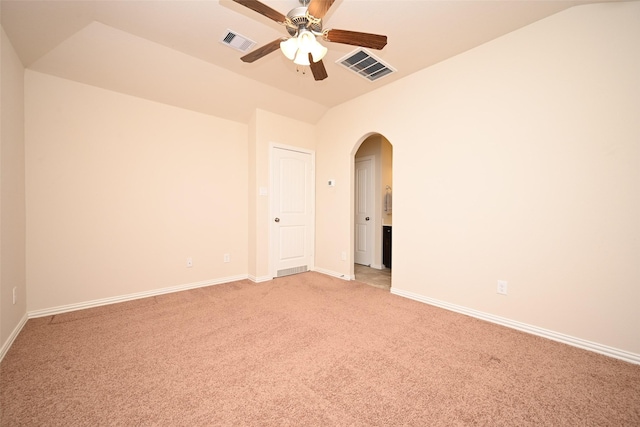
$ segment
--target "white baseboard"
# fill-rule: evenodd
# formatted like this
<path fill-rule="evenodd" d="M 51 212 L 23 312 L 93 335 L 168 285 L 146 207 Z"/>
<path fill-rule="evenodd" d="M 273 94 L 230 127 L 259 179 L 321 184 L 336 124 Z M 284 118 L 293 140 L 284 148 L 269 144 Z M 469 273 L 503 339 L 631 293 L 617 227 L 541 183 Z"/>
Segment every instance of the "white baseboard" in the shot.
<path fill-rule="evenodd" d="M 240 275 L 185 284 L 142 292 L 107 298 L 78 303 L 27 312 L 29 318 L 35 318 L 64 313 L 84 309 L 117 303 L 155 296 L 170 293 L 220 284 L 247 279 L 248 275 Z"/>
<path fill-rule="evenodd" d="M 445 302 L 427 297 L 407 291 L 396 289 L 392 287 L 390 293 L 459 313 L 528 333 L 587 350 L 635 364 L 640 364 L 640 355 L 600 344 L 578 338 L 520 322 Z"/>
<path fill-rule="evenodd" d="M 248 279 L 255 283 L 260 283 L 272 280 L 272 277 L 268 276 L 265 276 L 257 277 L 249 274 Z"/>
<path fill-rule="evenodd" d="M 355 280 L 354 276 L 347 275 L 329 270 L 324 269 L 316 267 L 311 270 L 313 271 L 327 275 L 345 280 L 349 281 L 351 280 Z"/>
<path fill-rule="evenodd" d="M 0 362 L 1 362 L 20 332 L 26 323 L 29 317 L 26 312 L 9 336 L 0 349 Z"/>

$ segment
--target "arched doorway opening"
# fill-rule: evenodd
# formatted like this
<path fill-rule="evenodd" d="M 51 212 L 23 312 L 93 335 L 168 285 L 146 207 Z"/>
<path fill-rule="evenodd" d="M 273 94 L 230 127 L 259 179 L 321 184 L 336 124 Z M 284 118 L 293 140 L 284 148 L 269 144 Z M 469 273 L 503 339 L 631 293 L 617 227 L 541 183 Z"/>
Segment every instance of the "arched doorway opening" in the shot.
<path fill-rule="evenodd" d="M 352 219 L 353 223 L 353 276 L 357 280 L 378 287 L 390 289 L 391 282 L 392 253 L 391 248 L 393 216 L 393 146 L 384 136 L 378 133 L 373 133 L 366 136 L 354 147 L 353 158 L 354 172 L 352 177 L 354 214 Z"/>

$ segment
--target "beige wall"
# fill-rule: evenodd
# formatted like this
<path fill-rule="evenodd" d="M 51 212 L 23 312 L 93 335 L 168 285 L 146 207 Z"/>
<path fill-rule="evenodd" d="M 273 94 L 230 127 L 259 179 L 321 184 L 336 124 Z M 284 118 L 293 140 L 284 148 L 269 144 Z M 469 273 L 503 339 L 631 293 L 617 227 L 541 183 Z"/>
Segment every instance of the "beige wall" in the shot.
<path fill-rule="evenodd" d="M 28 308 L 30 312 L 161 289 L 246 276 L 248 260 L 247 207 L 248 169 L 247 125 L 112 92 L 27 70 L 25 79 L 27 234 L 27 262 Z M 193 268 L 186 268 L 186 257 L 193 257 Z M 231 263 L 222 263 L 225 252 L 231 255 Z"/>
<path fill-rule="evenodd" d="M 352 252 L 352 182 L 354 148 L 371 132 L 383 134 L 393 145 L 394 212 L 393 289 L 635 353 L 640 355 L 640 309 L 640 127 L 637 122 L 640 115 L 640 2 L 575 7 L 512 33 L 369 94 L 332 109 L 318 124 L 317 183 L 332 177 L 342 184 L 330 189 L 317 186 L 317 266 L 348 275 L 351 260 L 340 262 L 340 251 Z M 508 280 L 508 296 L 496 295 L 496 280 Z"/>
<path fill-rule="evenodd" d="M 5 33 L 2 28 L 1 32 L 0 87 L 0 347 L 6 350 L 5 345 L 14 335 L 26 315 L 25 224 L 25 192 L 24 117 L 23 99 L 24 89 L 24 69 Z M 13 305 L 13 290 L 15 286 L 17 299 Z"/>
<path fill-rule="evenodd" d="M 260 224 L 266 220 L 263 217 L 259 223 L 257 212 L 258 208 L 264 209 L 263 205 L 264 203 L 259 196 L 259 186 L 263 179 L 258 180 L 258 156 L 260 155 L 257 144 L 256 119 L 257 112 L 254 111 L 250 120 L 248 128 L 248 220 L 247 226 L 248 230 L 248 277 L 255 282 L 259 281 L 258 270 L 266 276 L 265 269 L 258 265 L 258 259 L 263 263 L 263 259 L 262 252 L 257 249 L 260 245 L 258 240 L 263 238 L 261 234 L 259 235 Z"/>

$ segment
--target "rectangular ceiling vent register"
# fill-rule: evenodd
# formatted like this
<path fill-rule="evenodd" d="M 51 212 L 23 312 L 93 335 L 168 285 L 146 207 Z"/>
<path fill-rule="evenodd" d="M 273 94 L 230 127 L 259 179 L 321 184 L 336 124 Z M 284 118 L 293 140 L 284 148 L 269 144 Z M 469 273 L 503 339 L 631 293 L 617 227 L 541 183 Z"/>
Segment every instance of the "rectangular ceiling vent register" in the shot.
<path fill-rule="evenodd" d="M 383 62 L 378 58 L 374 56 L 365 49 L 360 48 L 335 62 L 365 78 L 370 81 L 375 81 L 396 71 L 398 71 Z"/>
<path fill-rule="evenodd" d="M 246 52 L 252 49 L 256 44 L 256 42 L 231 30 L 227 30 L 224 36 L 220 41 L 222 43 L 230 47 L 242 52 Z"/>

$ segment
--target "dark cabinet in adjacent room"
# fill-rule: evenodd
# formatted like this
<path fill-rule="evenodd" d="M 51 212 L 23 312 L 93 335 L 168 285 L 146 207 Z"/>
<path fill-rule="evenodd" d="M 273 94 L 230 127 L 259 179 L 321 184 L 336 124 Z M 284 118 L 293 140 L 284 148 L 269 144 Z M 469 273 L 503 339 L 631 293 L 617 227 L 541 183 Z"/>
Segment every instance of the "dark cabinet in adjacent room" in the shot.
<path fill-rule="evenodd" d="M 383 263 L 386 268 L 391 268 L 391 262 L 392 256 L 391 252 L 392 242 L 392 226 L 383 226 Z"/>

